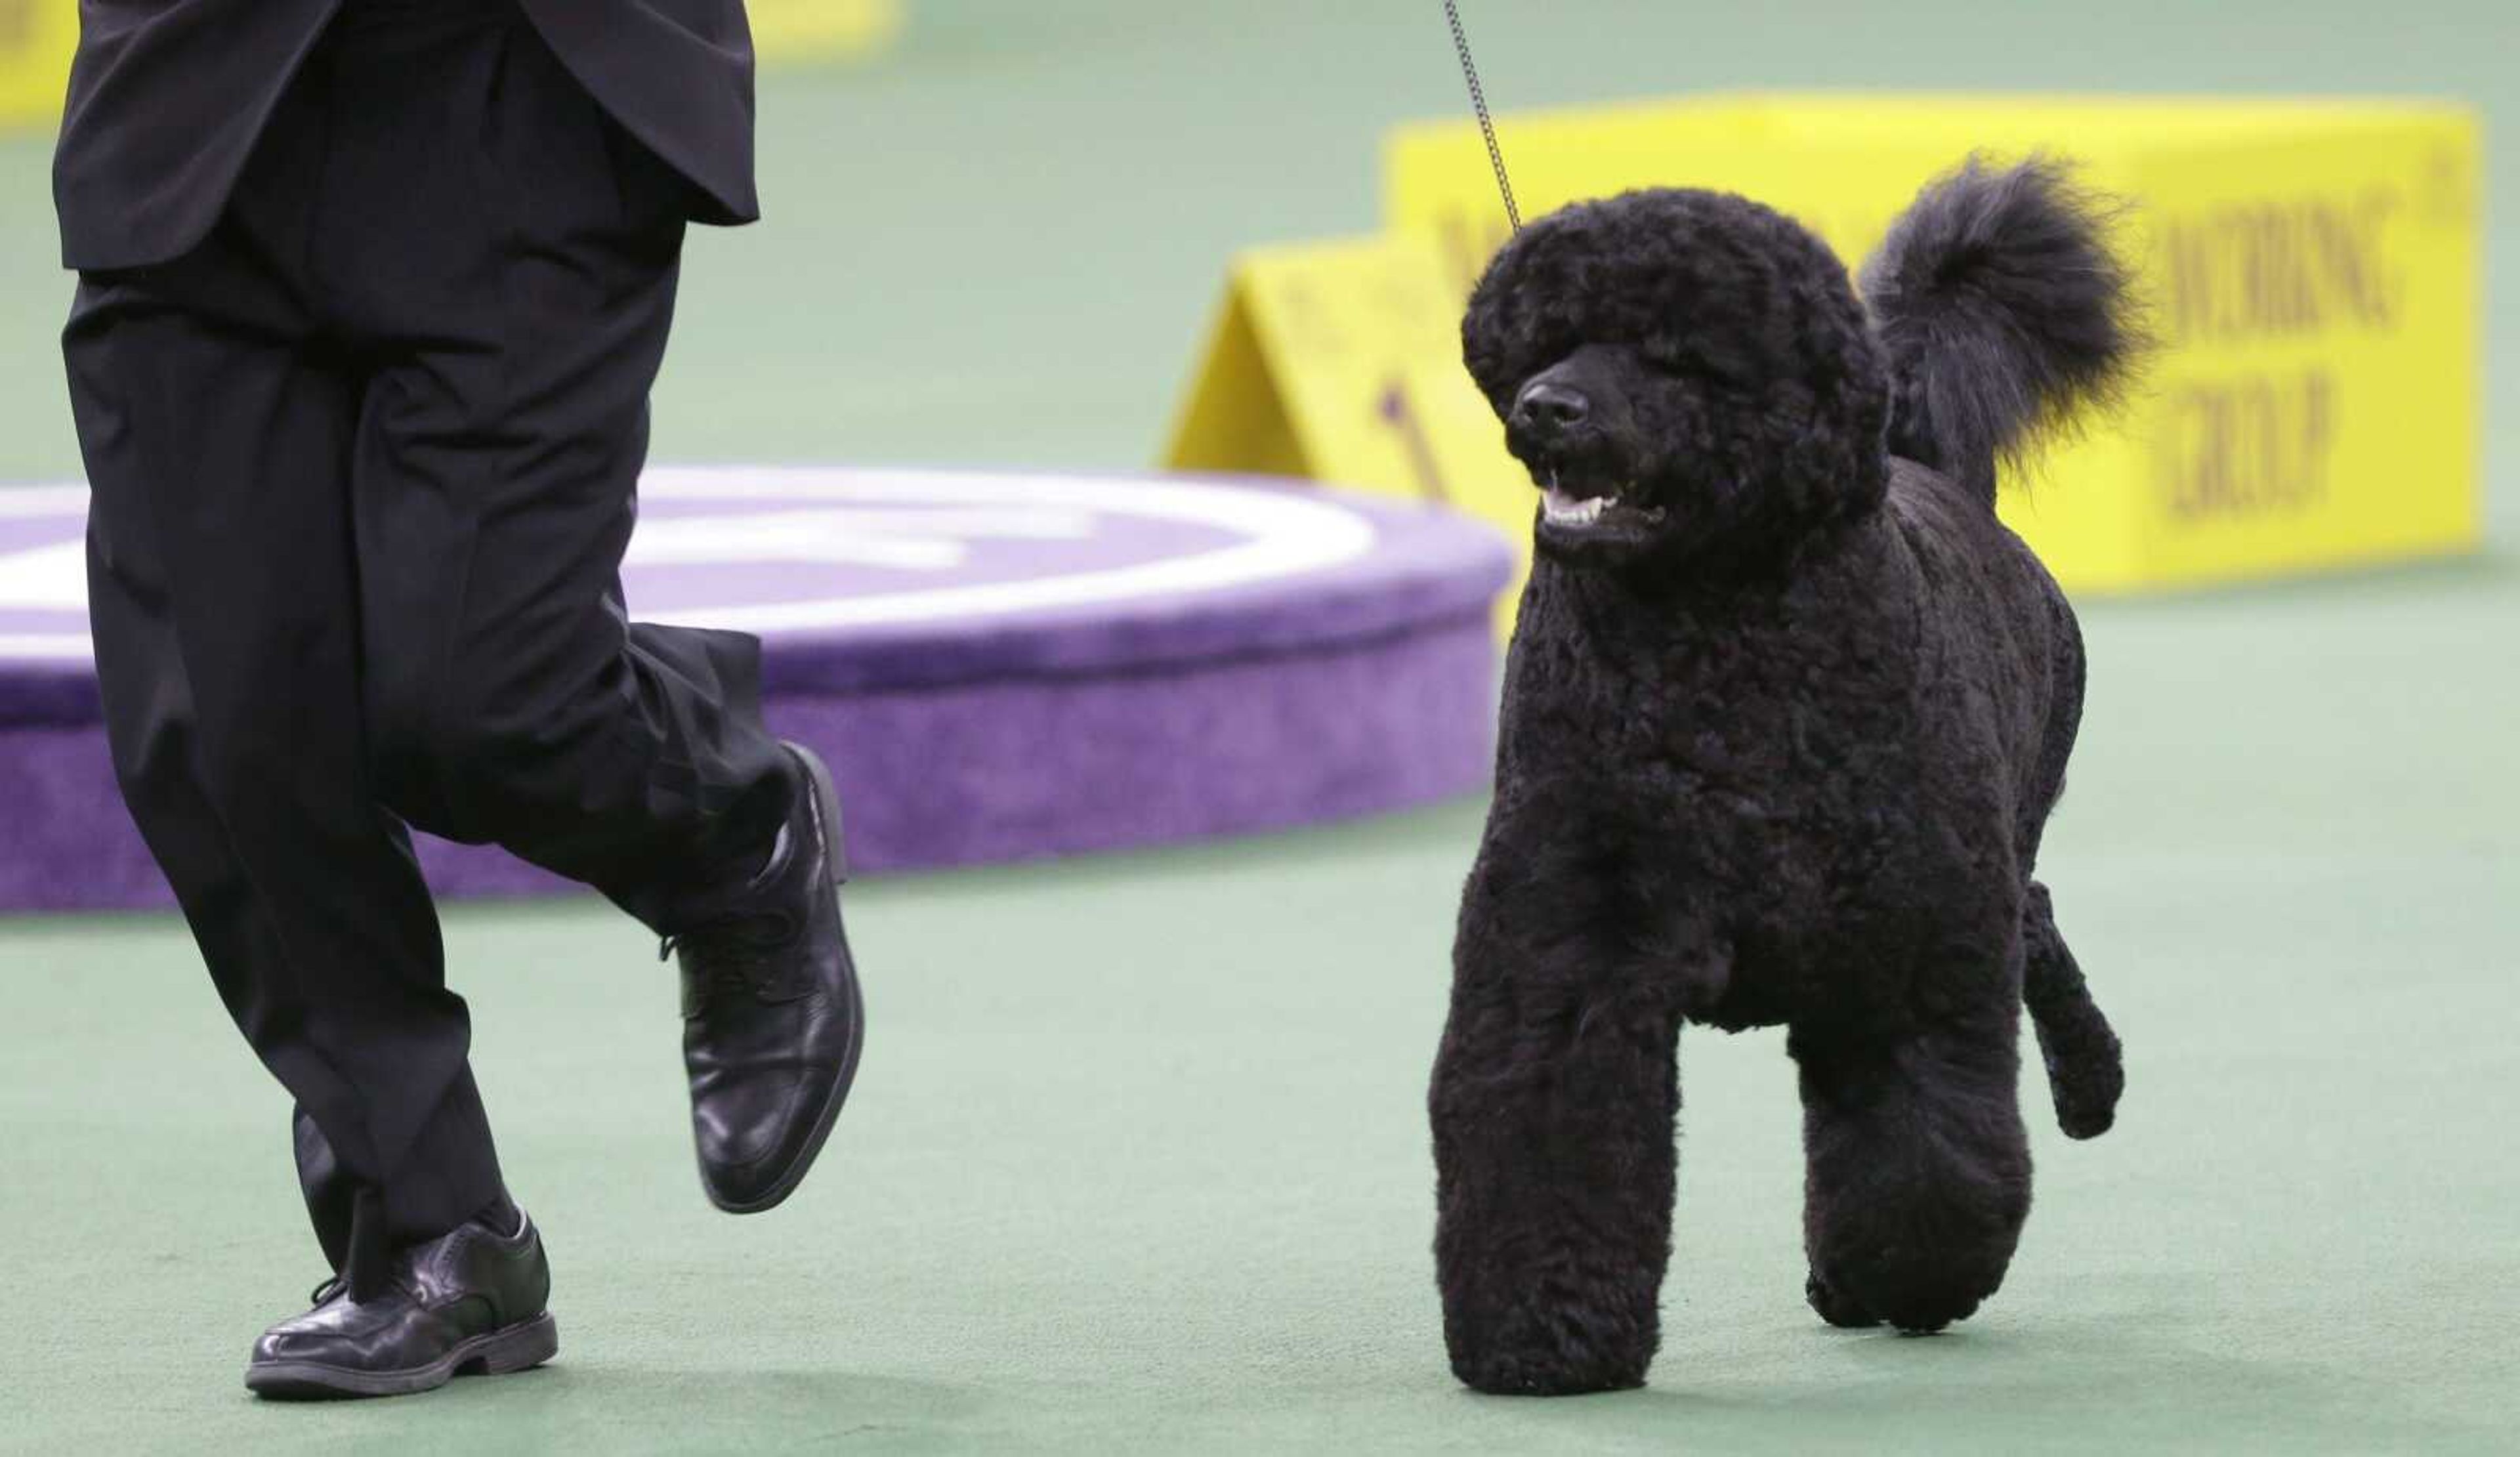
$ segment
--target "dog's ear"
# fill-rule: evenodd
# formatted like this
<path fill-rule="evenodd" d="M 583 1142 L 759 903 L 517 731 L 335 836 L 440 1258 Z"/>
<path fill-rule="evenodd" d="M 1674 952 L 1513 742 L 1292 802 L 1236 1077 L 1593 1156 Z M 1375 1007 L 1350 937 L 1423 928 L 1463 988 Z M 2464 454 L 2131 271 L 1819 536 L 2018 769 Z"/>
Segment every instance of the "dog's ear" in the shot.
<path fill-rule="evenodd" d="M 1761 414 L 1761 443 L 1772 464 L 1771 487 L 1782 497 L 1778 503 L 1800 525 L 1851 519 L 1877 508 L 1886 491 L 1888 476 L 1887 430 L 1891 409 L 1889 373 L 1882 347 L 1843 269 L 1832 256 L 1795 281 L 1789 290 L 1798 337 L 1799 379 L 1777 382 Z"/>
<path fill-rule="evenodd" d="M 1746 442 L 1765 478 L 1759 484 L 1759 515 L 1771 522 L 1776 535 L 1797 535 L 1821 524 L 1857 518 L 1878 506 L 1886 491 L 1888 469 L 1881 441 L 1887 400 L 1818 396 L 1801 386 L 1773 390 L 1769 405 L 1757 413 L 1753 440 Z"/>
<path fill-rule="evenodd" d="M 1838 475 L 1837 511 L 1842 518 L 1861 515 L 1878 507 L 1886 491 L 1889 470 L 1887 435 L 1892 404 L 1890 378 L 1882 345 L 1858 302 L 1834 347 L 1838 350 L 1837 387 L 1830 413 L 1835 423 L 1828 443 Z"/>

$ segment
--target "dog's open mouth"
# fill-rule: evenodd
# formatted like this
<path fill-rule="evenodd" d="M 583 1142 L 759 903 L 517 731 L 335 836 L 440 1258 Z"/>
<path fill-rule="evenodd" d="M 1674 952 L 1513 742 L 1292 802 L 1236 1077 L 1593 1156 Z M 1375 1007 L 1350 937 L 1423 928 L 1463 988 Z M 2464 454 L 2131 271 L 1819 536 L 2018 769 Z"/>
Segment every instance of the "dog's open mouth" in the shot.
<path fill-rule="evenodd" d="M 1622 497 L 1632 486 L 1601 488 L 1588 486 L 1568 487 L 1553 473 L 1542 493 L 1542 528 L 1552 535 L 1572 539 L 1630 534 L 1659 525 L 1666 516 L 1662 508 L 1636 504 Z"/>
<path fill-rule="evenodd" d="M 1597 524 L 1613 503 L 1609 496 L 1593 496 L 1580 499 L 1568 492 L 1552 485 L 1544 489 L 1543 508 L 1545 517 L 1551 524 L 1562 526 L 1582 526 Z"/>

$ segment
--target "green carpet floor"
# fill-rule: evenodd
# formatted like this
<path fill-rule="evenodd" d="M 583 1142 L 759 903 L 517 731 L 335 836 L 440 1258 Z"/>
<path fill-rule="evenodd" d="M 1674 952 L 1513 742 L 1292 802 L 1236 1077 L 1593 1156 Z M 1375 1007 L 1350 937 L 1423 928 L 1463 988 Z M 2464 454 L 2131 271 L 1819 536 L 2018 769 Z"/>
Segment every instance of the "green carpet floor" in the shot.
<path fill-rule="evenodd" d="M 2061 921 L 2129 1045 L 2131 1092 L 2115 1133 L 2067 1147 L 2032 1088 L 2040 1201 L 2007 1288 L 1977 1321 L 1930 1342 L 1827 1331 L 1802 1307 L 1796 1102 L 1778 1036 L 1688 1038 L 1681 1208 L 1663 1354 L 1647 1392 L 1542 1404 L 1467 1396 L 1444 1373 L 1431 1277 L 1423 1079 L 1441 1016 L 1452 902 L 1479 822 L 1476 804 L 1229 845 L 865 885 L 851 901 L 873 1018 L 861 1088 L 812 1182 L 777 1214 L 734 1221 L 706 1208 L 689 1166 L 671 983 L 637 929 L 588 902 L 456 909 L 448 941 L 514 1186 L 550 1231 L 564 1351 L 551 1370 L 393 1403 L 313 1409 L 257 1405 L 237 1385 L 248 1342 L 320 1276 L 286 1165 L 285 1104 L 234 1038 L 179 926 L 158 917 L 0 922 L 0 1446 L 30 1451 L 1322 1450 L 2493 1452 L 2520 1449 L 2520 518 L 2513 390 L 2495 383 L 2498 551 L 2477 561 L 2342 581 L 2087 608 L 2094 694 L 2072 792 L 2048 846 Z M 912 3 L 920 28 L 885 69 L 770 78 L 763 93 L 770 226 L 696 244 L 681 339 L 658 402 L 660 455 L 1136 466 L 1148 459 L 1231 248 L 1371 225 L 1376 128 L 1459 103 L 1437 6 Z M 1732 83 L 2452 92 L 2514 117 L 2515 23 L 2502 4 L 2141 3 L 2079 12 L 1971 6 L 1492 4 L 1467 6 L 1498 98 L 1511 105 Z M 75 468 L 51 341 L 68 286 L 53 271 L 40 141 L 0 142 L 0 478 L 63 477 Z M 2498 360 L 2520 360 L 2520 313 L 2505 293 L 2490 322 Z M 2499 229 L 2492 259 L 2509 277 L 2520 235 Z"/>

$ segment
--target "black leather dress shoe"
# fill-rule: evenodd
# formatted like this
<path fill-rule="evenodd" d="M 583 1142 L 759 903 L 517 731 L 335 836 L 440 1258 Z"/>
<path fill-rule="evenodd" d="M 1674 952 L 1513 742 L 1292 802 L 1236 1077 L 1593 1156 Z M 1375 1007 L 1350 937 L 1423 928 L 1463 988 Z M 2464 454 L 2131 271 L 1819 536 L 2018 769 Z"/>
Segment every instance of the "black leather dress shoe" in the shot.
<path fill-rule="evenodd" d="M 766 1210 L 784 1201 L 800 1183 L 827 1138 L 856 1075 L 864 1011 L 840 912 L 838 888 L 846 880 L 839 808 L 827 768 L 809 750 L 786 745 L 795 770 L 794 807 L 768 865 L 722 912 L 667 942 L 680 961 L 695 1138 L 703 1189 L 717 1207 L 739 1214 Z"/>
<path fill-rule="evenodd" d="M 479 1218 L 396 1256 L 384 1290 L 360 1300 L 338 1276 L 316 1290 L 313 1309 L 271 1328 L 256 1342 L 245 1385 L 266 1397 L 306 1399 L 405 1394 L 433 1389 L 460 1375 L 497 1375 L 537 1366 L 557 1354 L 557 1327 L 546 1306 L 551 1280 L 539 1233 L 521 1213 L 509 1213 L 516 1227 L 502 1230 Z"/>

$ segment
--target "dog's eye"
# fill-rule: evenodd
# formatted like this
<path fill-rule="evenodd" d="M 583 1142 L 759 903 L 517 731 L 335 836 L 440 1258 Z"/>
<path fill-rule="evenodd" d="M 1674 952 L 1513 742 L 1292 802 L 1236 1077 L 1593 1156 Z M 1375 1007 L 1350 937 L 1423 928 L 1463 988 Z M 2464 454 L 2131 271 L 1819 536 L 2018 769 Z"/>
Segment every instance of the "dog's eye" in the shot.
<path fill-rule="evenodd" d="M 1640 346 L 1637 351 L 1638 356 L 1649 367 L 1657 372 L 1669 374 L 1683 372 L 1686 366 L 1685 352 L 1678 340 L 1658 340 Z"/>
<path fill-rule="evenodd" d="M 1757 392 L 1774 384 L 1773 373 L 1760 367 L 1748 352 L 1713 338 L 1689 340 L 1688 344 L 1648 351 L 1643 355 L 1658 375 L 1686 382 L 1704 389 L 1727 393 Z"/>
<path fill-rule="evenodd" d="M 1708 357 L 1702 341 L 1692 337 L 1685 337 L 1656 341 L 1641 348 L 1638 352 L 1644 364 L 1659 376 L 1704 382 L 1711 375 L 1721 379 L 1724 372 Z"/>

